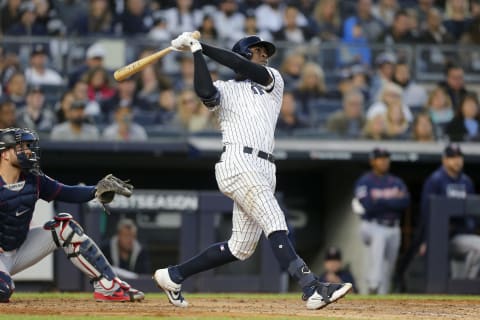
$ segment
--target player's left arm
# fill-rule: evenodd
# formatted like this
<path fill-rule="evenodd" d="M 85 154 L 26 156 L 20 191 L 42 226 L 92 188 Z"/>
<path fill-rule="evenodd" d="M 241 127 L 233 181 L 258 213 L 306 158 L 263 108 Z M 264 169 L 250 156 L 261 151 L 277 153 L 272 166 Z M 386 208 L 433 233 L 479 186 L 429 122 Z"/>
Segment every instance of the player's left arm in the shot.
<path fill-rule="evenodd" d="M 206 44 L 202 42 L 201 44 L 203 53 L 212 59 L 223 65 L 228 67 L 237 73 L 261 85 L 266 86 L 270 85 L 275 80 L 265 66 L 254 63 L 238 54 L 231 51 Z"/>
<path fill-rule="evenodd" d="M 57 200 L 68 202 L 76 203 L 80 203 L 87 202 L 91 200 L 95 197 L 95 186 L 86 186 L 80 185 L 72 186 L 63 184 L 51 178 L 46 175 L 37 176 L 37 181 L 39 193 L 39 197 L 44 200 L 48 201 Z"/>

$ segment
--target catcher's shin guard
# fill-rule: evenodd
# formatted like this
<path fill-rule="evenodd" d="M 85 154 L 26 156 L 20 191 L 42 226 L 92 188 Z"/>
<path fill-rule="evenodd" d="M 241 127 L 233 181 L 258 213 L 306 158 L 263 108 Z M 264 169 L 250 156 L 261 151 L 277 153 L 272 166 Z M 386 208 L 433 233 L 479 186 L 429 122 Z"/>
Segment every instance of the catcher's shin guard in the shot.
<path fill-rule="evenodd" d="M 106 290 L 114 290 L 119 281 L 108 261 L 93 240 L 86 235 L 81 227 L 73 218 L 69 213 L 60 213 L 44 225 L 44 229 L 51 230 L 54 241 L 58 247 L 62 247 L 70 261 L 79 269 L 83 272 L 94 282 L 100 282 L 101 286 Z"/>

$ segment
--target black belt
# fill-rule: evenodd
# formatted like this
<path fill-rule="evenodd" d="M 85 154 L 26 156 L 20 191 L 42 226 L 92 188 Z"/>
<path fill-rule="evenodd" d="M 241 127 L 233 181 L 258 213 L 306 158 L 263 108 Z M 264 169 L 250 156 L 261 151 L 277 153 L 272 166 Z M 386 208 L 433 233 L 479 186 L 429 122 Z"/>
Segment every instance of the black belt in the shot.
<path fill-rule="evenodd" d="M 272 163 L 274 163 L 275 162 L 273 154 L 272 154 L 259 150 L 257 154 L 258 157 L 262 159 L 266 160 Z M 254 149 L 250 147 L 244 146 L 243 148 L 243 152 L 249 154 L 253 154 L 253 151 Z M 226 146 L 223 146 L 223 151 L 226 151 Z"/>
<path fill-rule="evenodd" d="M 399 220 L 386 219 L 371 218 L 367 219 L 363 219 L 369 222 L 373 222 L 383 226 L 390 227 L 395 227 L 400 225 Z"/>

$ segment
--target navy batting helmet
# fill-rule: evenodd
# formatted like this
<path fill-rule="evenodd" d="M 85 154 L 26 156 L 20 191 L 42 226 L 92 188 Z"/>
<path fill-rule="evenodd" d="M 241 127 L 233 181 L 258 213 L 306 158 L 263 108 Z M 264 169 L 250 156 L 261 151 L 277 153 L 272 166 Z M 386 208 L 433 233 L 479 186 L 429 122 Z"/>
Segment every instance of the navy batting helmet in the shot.
<path fill-rule="evenodd" d="M 35 131 L 25 128 L 7 128 L 0 131 L 0 152 L 10 148 L 16 148 L 17 144 L 21 146 L 21 148 L 16 150 L 18 160 L 22 170 L 31 171 L 29 170 L 39 171 L 40 149 L 38 144 L 39 138 Z M 26 153 L 25 147 L 29 149 L 29 154 Z M 24 147 L 23 143 L 27 144 Z"/>
<path fill-rule="evenodd" d="M 258 36 L 254 35 L 252 36 L 248 36 L 241 39 L 234 44 L 232 51 L 241 55 L 248 59 L 251 59 L 252 54 L 249 48 L 256 46 L 261 46 L 265 48 L 269 58 L 275 53 L 276 49 L 275 45 L 270 42 L 263 40 Z"/>

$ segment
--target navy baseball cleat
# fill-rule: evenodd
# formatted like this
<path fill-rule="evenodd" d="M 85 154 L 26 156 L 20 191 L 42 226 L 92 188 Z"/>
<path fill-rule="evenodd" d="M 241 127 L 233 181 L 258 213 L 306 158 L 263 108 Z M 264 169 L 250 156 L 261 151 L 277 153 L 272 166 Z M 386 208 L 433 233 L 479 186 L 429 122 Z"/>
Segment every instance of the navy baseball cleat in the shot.
<path fill-rule="evenodd" d="M 346 283 L 338 284 L 318 282 L 310 288 L 314 291 L 309 295 L 304 294 L 302 297 L 302 300 L 306 301 L 306 305 L 307 309 L 319 309 L 323 308 L 329 304 L 334 302 L 345 296 L 352 288 L 352 283 Z"/>
<path fill-rule="evenodd" d="M 171 304 L 178 307 L 187 307 L 188 303 L 183 297 L 181 293 L 181 284 L 178 284 L 171 280 L 167 267 L 163 269 L 157 269 L 153 276 L 153 279 L 158 287 L 164 290 Z"/>

